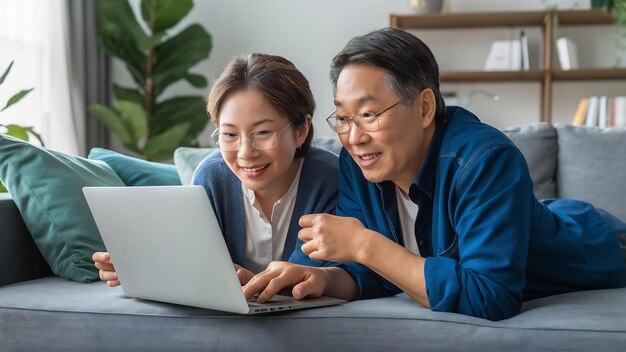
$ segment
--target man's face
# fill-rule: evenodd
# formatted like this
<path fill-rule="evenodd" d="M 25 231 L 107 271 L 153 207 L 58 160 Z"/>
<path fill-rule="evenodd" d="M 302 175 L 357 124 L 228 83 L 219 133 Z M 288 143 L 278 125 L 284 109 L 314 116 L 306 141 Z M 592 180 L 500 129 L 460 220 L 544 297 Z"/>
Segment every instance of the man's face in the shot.
<path fill-rule="evenodd" d="M 426 154 L 434 128 L 434 109 L 424 97 L 427 90 L 422 90 L 412 105 L 399 104 L 379 116 L 380 128 L 373 132 L 367 132 L 351 123 L 350 133 L 338 134 L 341 142 L 361 169 L 366 179 L 372 182 L 392 181 L 402 188 L 407 188 L 416 176 Z M 335 101 L 337 115 L 347 117 L 368 112 L 377 113 L 398 102 L 400 98 L 392 91 L 385 76 L 385 71 L 377 66 L 361 63 L 352 63 L 345 66 L 339 75 L 336 88 Z"/>

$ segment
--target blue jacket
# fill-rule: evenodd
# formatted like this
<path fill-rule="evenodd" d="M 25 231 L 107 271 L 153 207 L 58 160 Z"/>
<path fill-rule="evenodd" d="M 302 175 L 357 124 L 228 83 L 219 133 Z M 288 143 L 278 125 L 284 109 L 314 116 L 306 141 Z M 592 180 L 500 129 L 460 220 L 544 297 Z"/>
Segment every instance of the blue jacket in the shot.
<path fill-rule="evenodd" d="M 246 267 L 244 260 L 245 240 L 245 230 L 243 208 L 243 195 L 240 181 L 227 165 L 223 159 L 220 151 L 216 151 L 205 158 L 199 165 L 194 173 L 192 184 L 204 186 L 211 202 L 223 234 L 233 262 Z M 300 229 L 298 221 L 302 215 L 313 213 L 334 213 L 338 195 L 338 159 L 336 155 L 323 149 L 312 148 L 304 159 L 294 207 L 287 236 L 285 242 L 282 260 L 288 260 L 296 246 L 297 236 Z"/>
<path fill-rule="evenodd" d="M 498 130 L 482 123 L 469 111 L 456 107 L 447 107 L 447 124 L 438 124 L 422 167 L 409 189 L 409 196 L 419 207 L 415 228 L 417 242 L 421 255 L 426 258 L 424 271 L 427 293 L 432 310 L 454 312 L 495 320 L 511 317 L 519 311 L 523 300 L 582 289 L 620 287 L 626 285 L 626 270 L 617 238 L 598 211 L 588 203 L 566 199 L 539 201 L 534 197 L 532 183 L 525 159 L 512 142 Z M 344 148 L 340 154 L 340 192 L 337 215 L 359 218 L 366 227 L 400 243 L 402 237 L 393 182 L 388 181 L 376 184 L 367 181 L 358 167 Z M 357 282 L 360 298 L 370 298 L 400 293 L 399 289 L 361 264 L 340 264 Z"/>

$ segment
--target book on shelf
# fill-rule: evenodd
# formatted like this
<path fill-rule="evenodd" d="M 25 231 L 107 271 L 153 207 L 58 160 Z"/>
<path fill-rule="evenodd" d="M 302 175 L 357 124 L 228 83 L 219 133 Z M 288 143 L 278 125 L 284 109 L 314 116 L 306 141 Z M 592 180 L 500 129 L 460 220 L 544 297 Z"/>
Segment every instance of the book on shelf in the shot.
<path fill-rule="evenodd" d="M 599 100 L 598 96 L 591 96 L 589 99 L 589 106 L 586 114 L 585 123 L 586 126 L 591 127 L 597 126 L 598 122 L 598 108 Z"/>
<path fill-rule="evenodd" d="M 614 113 L 615 127 L 626 127 L 626 96 L 618 96 L 613 98 L 614 104 Z"/>
<path fill-rule="evenodd" d="M 522 63 L 521 42 L 517 38 L 516 40 L 498 40 L 493 42 L 485 63 L 484 69 L 487 71 L 497 71 L 520 70 L 522 67 Z"/>
<path fill-rule="evenodd" d="M 584 98 L 580 100 L 580 101 L 572 122 L 572 125 L 580 126 L 585 124 L 585 117 L 589 103 L 589 99 L 588 98 Z"/>
<path fill-rule="evenodd" d="M 562 70 L 570 70 L 579 68 L 578 62 L 577 49 L 575 42 L 568 38 L 563 37 L 556 40 L 556 45 L 559 62 Z"/>
<path fill-rule="evenodd" d="M 601 128 L 605 128 L 609 127 L 609 123 L 608 118 L 609 120 L 608 111 L 608 105 L 607 96 L 600 96 L 598 100 L 598 122 L 597 126 Z"/>
<path fill-rule="evenodd" d="M 593 96 L 588 98 L 584 98 L 580 100 L 574 116 L 571 123 L 572 125 L 605 128 L 615 127 L 622 128 L 626 128 L 626 96 L 609 97 L 605 96 Z"/>

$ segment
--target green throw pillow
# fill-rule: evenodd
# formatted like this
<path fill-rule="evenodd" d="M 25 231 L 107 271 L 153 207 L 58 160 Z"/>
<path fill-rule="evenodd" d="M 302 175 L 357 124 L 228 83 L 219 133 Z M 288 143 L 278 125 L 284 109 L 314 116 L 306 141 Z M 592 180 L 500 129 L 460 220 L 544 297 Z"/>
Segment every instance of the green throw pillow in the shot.
<path fill-rule="evenodd" d="M 182 185 L 177 171 L 175 165 L 147 161 L 133 157 L 124 155 L 107 149 L 99 148 L 91 148 L 88 159 L 105 161 L 115 172 L 119 176 L 126 186 L 147 186 L 170 185 Z"/>
<path fill-rule="evenodd" d="M 193 173 L 201 161 L 218 148 L 202 148 L 180 147 L 174 151 L 174 163 L 180 177 L 180 179 L 183 185 L 187 185 L 191 184 Z"/>
<path fill-rule="evenodd" d="M 81 189 L 86 186 L 124 186 L 123 182 L 105 162 L 67 155 L 41 147 L 4 135 L 0 135 L 0 179 L 7 187 L 18 208 L 27 227 L 39 249 L 55 274 L 68 279 L 80 282 L 88 282 L 98 280 L 98 273 L 91 259 L 92 254 L 105 248 Z"/>

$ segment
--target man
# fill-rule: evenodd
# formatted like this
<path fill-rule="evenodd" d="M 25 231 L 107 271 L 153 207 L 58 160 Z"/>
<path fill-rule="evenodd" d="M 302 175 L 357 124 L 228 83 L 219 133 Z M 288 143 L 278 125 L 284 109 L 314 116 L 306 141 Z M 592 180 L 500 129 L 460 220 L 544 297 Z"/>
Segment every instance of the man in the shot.
<path fill-rule="evenodd" d="M 428 47 L 413 35 L 394 29 L 383 29 L 355 38 L 335 57 L 331 66 L 331 80 L 334 86 L 336 111 L 327 120 L 344 145 L 340 158 L 340 193 L 336 216 L 320 214 L 306 215 L 300 219 L 301 252 L 296 250 L 290 259 L 293 263 L 316 265 L 325 260 L 322 268 L 279 262 L 273 263 L 243 288 L 247 298 L 260 291 L 259 301 L 263 302 L 282 289 L 291 287 L 295 299 L 323 294 L 350 299 L 372 298 L 405 292 L 422 305 L 436 311 L 455 312 L 493 320 L 506 319 L 518 313 L 523 300 L 582 289 L 621 287 L 626 284 L 626 270 L 616 235 L 616 227 L 626 225 L 587 203 L 566 199 L 539 201 L 534 197 L 532 182 L 523 156 L 510 140 L 497 130 L 482 123 L 469 111 L 456 107 L 446 108 L 439 91 L 437 63 Z"/>

